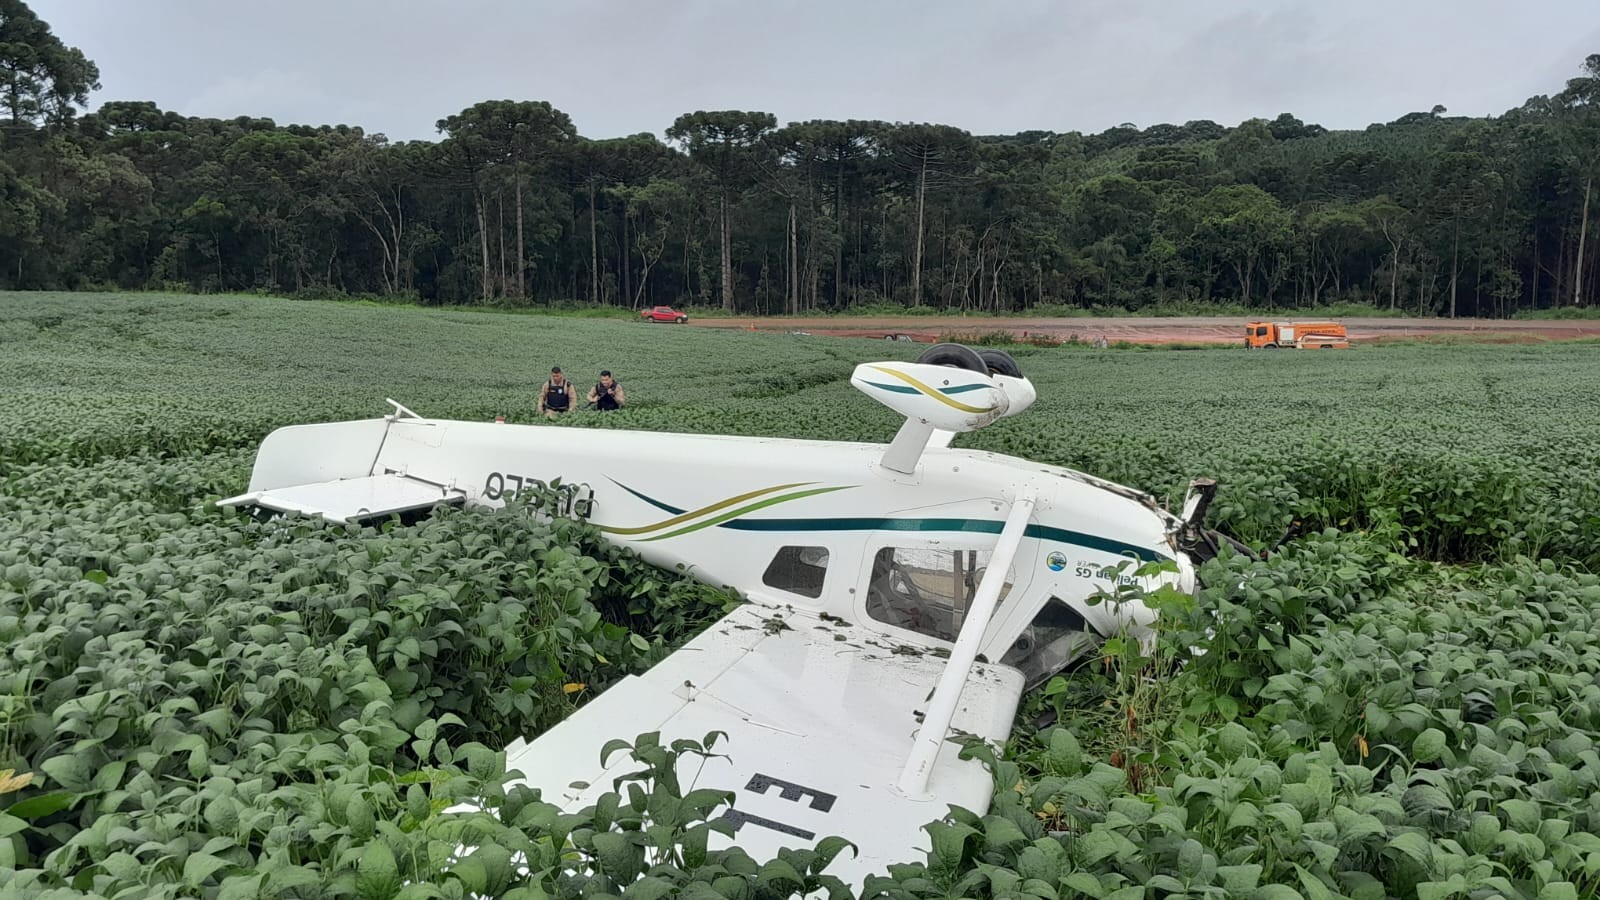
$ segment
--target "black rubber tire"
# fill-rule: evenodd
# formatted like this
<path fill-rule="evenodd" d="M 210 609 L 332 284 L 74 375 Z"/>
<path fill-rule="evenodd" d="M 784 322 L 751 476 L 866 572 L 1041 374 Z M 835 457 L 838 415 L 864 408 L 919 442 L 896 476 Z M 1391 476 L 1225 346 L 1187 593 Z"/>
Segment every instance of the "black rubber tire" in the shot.
<path fill-rule="evenodd" d="M 943 365 L 969 370 L 987 375 L 989 370 L 988 365 L 980 355 L 971 348 L 964 345 L 952 343 L 935 344 L 915 359 L 916 364 Z"/>
<path fill-rule="evenodd" d="M 1005 351 L 994 349 L 985 349 L 977 351 L 991 372 L 1019 379 L 1023 377 L 1018 364 L 1012 355 Z"/>

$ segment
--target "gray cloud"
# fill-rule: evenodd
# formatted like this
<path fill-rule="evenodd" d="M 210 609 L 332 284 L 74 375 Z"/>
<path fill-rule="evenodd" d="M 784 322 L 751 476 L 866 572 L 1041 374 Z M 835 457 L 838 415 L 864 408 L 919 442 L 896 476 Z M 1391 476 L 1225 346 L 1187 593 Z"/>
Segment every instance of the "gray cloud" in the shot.
<path fill-rule="evenodd" d="M 1152 124 L 1210 118 L 1226 125 L 1286 111 L 1332 128 L 1357 128 L 1443 103 L 1455 114 L 1498 114 L 1534 95 L 1559 90 L 1588 53 L 1600 52 L 1600 6 L 1593 0 L 1201 0 L 1012 0 L 1005 2 L 826 0 L 585 0 L 454 0 L 447 4 L 399 0 L 286 0 L 255 4 L 186 0 L 31 0 L 61 39 L 82 49 L 100 65 L 104 87 L 92 100 L 141 99 L 193 116 L 268 116 L 282 123 L 352 123 L 397 139 L 435 138 L 435 121 L 484 99 L 546 99 L 572 116 L 580 132 L 595 138 L 666 129 L 678 114 L 699 109 L 762 109 L 784 122 L 820 117 L 943 122 L 983 134 L 1035 129 L 1098 131 L 1120 123 Z"/>

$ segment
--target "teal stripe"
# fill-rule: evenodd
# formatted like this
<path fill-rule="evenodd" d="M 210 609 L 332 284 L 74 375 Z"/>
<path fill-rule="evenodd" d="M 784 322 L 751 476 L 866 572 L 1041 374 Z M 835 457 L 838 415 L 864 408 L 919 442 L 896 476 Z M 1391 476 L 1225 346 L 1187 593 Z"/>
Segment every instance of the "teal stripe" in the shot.
<path fill-rule="evenodd" d="M 778 519 L 745 519 L 721 522 L 715 527 L 743 531 L 774 532 L 823 532 L 856 531 L 944 532 L 998 534 L 1003 530 L 1003 520 L 986 520 L 963 518 L 911 518 L 857 517 L 852 518 Z M 1150 549 L 1090 534 L 1031 523 L 1025 530 L 1026 537 L 1119 555 L 1131 555 L 1144 561 L 1158 561 L 1172 558 Z M 657 501 L 612 479 L 620 487 L 644 501 L 668 513 L 682 514 L 683 510 Z"/>
<path fill-rule="evenodd" d="M 916 394 L 920 393 L 914 388 L 906 385 L 895 385 L 873 382 L 867 382 L 867 384 L 885 390 L 897 393 L 912 394 Z"/>
<path fill-rule="evenodd" d="M 990 386 L 982 384 L 967 384 L 938 389 L 941 394 L 951 395 L 983 389 Z M 920 392 L 912 386 L 887 384 L 867 381 L 869 385 L 896 393 L 915 394 Z"/>
<path fill-rule="evenodd" d="M 1000 520 L 915 518 L 862 518 L 778 519 L 737 520 L 721 523 L 718 527 L 744 531 L 807 532 L 860 531 L 948 532 L 998 534 L 1003 530 L 1004 522 Z M 1157 561 L 1171 558 L 1148 548 L 1094 535 L 1034 523 L 1026 528 L 1024 536 L 1050 542 L 1066 544 L 1117 555 L 1131 555 L 1143 561 Z"/>
<path fill-rule="evenodd" d="M 655 507 L 669 513 L 676 515 L 680 515 L 684 513 L 684 509 L 674 507 L 660 502 L 611 478 L 607 478 L 615 484 L 634 496 Z"/>

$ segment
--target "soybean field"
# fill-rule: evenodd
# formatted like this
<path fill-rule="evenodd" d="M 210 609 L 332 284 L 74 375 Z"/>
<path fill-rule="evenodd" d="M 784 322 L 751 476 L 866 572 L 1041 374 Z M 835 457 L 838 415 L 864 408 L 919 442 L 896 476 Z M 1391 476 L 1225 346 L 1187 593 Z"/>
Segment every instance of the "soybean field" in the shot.
<path fill-rule="evenodd" d="M 0 694 L 0 885 L 20 895 L 62 897 L 709 897 L 854 896 L 827 874 L 840 842 L 770 860 L 705 848 L 719 800 L 667 778 L 675 756 L 702 748 L 660 746 L 618 727 L 640 764 L 639 781 L 585 812 L 566 814 L 506 783 L 501 747 L 547 728 L 620 677 L 645 670 L 739 599 L 619 551 L 583 522 L 545 521 L 524 510 L 442 512 L 416 523 L 355 528 L 259 521 L 213 504 L 244 489 L 258 442 L 277 425 L 384 415 L 390 397 L 427 416 L 531 422 L 537 388 L 557 364 L 583 389 L 606 367 L 628 388 L 628 408 L 544 425 L 889 441 L 899 420 L 847 383 L 855 363 L 916 356 L 914 344 L 564 317 L 240 297 L 0 293 Z M 1009 347 L 1040 393 L 1032 410 L 955 440 L 1142 487 L 1175 506 L 1191 477 L 1219 480 L 1210 522 L 1268 555 L 1208 562 L 1197 598 L 1164 598 L 1158 645 L 1109 640 L 1100 657 L 1029 694 L 995 770 L 995 803 L 984 817 L 960 810 L 929 826 L 932 853 L 881 873 L 859 897 L 1580 897 L 1600 892 L 1600 384 L 1600 347 L 1571 342 L 1545 345 L 1400 344 L 1306 353 Z M 475 797 L 485 812 L 445 812 Z"/>

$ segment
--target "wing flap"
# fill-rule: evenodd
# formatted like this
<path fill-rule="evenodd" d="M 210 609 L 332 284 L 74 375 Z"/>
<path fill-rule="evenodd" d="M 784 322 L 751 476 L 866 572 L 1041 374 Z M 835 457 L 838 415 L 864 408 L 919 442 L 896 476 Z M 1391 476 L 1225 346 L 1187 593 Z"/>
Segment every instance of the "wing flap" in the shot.
<path fill-rule="evenodd" d="M 384 474 L 341 479 L 260 490 L 218 501 L 219 506 L 252 505 L 277 511 L 320 516 L 333 522 L 345 522 L 431 508 L 443 504 L 458 504 L 465 500 L 465 492 L 435 484 L 415 477 L 397 474 Z"/>

